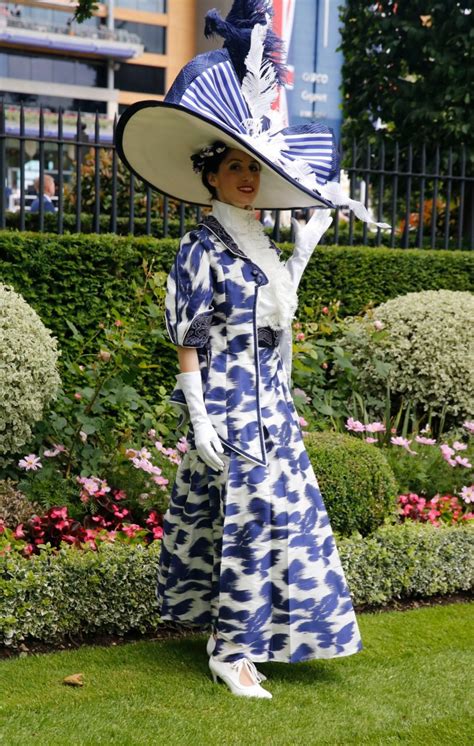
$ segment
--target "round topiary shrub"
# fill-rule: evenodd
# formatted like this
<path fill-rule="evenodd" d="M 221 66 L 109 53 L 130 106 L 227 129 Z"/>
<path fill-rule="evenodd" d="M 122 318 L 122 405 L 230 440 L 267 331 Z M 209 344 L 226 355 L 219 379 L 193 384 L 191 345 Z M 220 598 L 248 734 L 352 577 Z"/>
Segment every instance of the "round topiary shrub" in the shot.
<path fill-rule="evenodd" d="M 348 537 L 357 530 L 363 536 L 371 533 L 382 524 L 387 516 L 396 514 L 396 506 L 397 484 L 390 466 L 380 450 L 352 436 L 334 432 L 313 432 L 305 436 L 305 445 L 315 473 L 333 530 Z"/>
<path fill-rule="evenodd" d="M 389 383 L 393 405 L 398 407 L 402 401 L 410 401 L 418 416 L 431 413 L 435 418 L 443 413 L 450 419 L 471 418 L 474 414 L 474 348 L 473 339 L 474 295 L 468 292 L 440 290 L 409 293 L 387 301 L 366 314 L 362 320 L 349 321 L 346 334 L 341 340 L 341 345 L 350 351 L 352 360 L 357 369 L 357 385 L 360 393 L 383 400 Z"/>
<path fill-rule="evenodd" d="M 60 383 L 57 367 L 58 352 L 56 340 L 45 326 L 37 314 L 13 288 L 0 284 L 0 455 L 17 452 L 31 437 L 31 426 L 41 418 L 45 407 L 55 395 Z"/>

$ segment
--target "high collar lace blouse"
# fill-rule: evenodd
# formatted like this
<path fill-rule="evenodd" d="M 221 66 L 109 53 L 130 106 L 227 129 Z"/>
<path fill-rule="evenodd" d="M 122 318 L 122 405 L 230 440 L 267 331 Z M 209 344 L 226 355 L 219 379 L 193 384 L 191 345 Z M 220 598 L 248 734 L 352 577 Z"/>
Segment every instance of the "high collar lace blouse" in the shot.
<path fill-rule="evenodd" d="M 213 199 L 212 204 L 212 214 L 231 236 L 241 250 L 267 275 L 269 283 L 260 287 L 257 306 L 257 326 L 269 326 L 274 329 L 284 329 L 290 326 L 298 305 L 297 295 L 288 271 L 270 242 L 261 223 L 256 219 L 254 211 L 236 207 Z"/>

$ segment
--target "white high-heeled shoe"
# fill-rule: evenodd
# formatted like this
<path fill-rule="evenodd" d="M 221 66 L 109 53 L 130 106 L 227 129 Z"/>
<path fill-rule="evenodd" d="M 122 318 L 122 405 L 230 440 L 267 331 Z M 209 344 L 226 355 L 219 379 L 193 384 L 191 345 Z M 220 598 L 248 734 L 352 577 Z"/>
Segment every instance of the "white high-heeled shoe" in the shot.
<path fill-rule="evenodd" d="M 206 645 L 206 651 L 208 656 L 210 657 L 214 651 L 216 644 L 216 639 L 212 633 L 211 634 Z M 258 677 L 259 677 L 259 681 L 264 681 L 268 678 L 257 669 Z"/>
<path fill-rule="evenodd" d="M 245 658 L 241 658 L 233 662 L 223 662 L 211 656 L 209 659 L 209 666 L 214 682 L 219 678 L 226 684 L 233 694 L 239 696 L 272 699 L 272 694 L 260 686 L 259 681 L 261 680 L 260 675 L 252 662 Z M 252 685 L 245 685 L 240 682 L 240 675 L 243 667 L 246 667 L 247 672 L 254 682 Z"/>

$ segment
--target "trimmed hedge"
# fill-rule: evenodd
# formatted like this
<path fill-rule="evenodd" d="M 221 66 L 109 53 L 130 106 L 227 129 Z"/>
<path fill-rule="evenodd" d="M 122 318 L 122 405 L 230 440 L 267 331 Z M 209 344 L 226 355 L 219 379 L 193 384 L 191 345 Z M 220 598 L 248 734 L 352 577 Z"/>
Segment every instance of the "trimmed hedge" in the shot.
<path fill-rule="evenodd" d="M 346 434 L 330 432 L 310 432 L 304 439 L 306 448 L 316 475 L 333 530 L 347 537 L 357 530 L 363 535 L 369 534 L 384 523 L 385 518 L 396 513 L 397 484 L 392 470 L 382 452 L 371 445 Z"/>
<path fill-rule="evenodd" d="M 78 345 L 66 322 L 71 320 L 85 337 L 96 331 L 100 322 L 131 312 L 134 305 L 133 280 L 141 286 L 143 279 L 142 259 L 153 260 L 154 270 L 168 273 L 178 246 L 177 239 L 156 239 L 148 237 L 118 236 L 114 234 L 68 234 L 62 235 L 28 232 L 0 231 L 0 281 L 13 286 L 37 312 L 58 339 L 61 349 L 75 353 Z M 304 305 L 312 306 L 319 296 L 324 304 L 339 298 L 342 315 L 359 313 L 369 301 L 377 304 L 395 296 L 416 290 L 443 288 L 457 290 L 468 290 L 474 287 L 474 252 L 387 249 L 383 248 L 318 246 L 299 285 L 300 315 L 304 318 Z M 177 354 L 166 338 L 149 350 L 150 357 L 161 362 L 162 383 L 171 387 L 174 383 Z M 290 255 L 293 246 L 282 243 L 283 255 Z"/>
<path fill-rule="evenodd" d="M 0 280 L 13 285 L 37 311 L 45 322 L 61 340 L 66 333 L 64 318 L 71 319 L 81 329 L 96 328 L 98 323 L 109 315 L 111 305 L 124 313 L 134 298 L 129 280 L 143 281 L 142 258 L 155 259 L 155 270 L 169 271 L 177 248 L 177 239 L 122 237 L 112 234 L 70 234 L 62 235 L 1 231 L 0 236 Z M 299 294 L 301 308 L 320 295 L 324 304 L 335 298 L 341 300 L 341 314 L 357 314 L 370 302 L 377 304 L 399 295 L 414 291 L 432 289 L 472 290 L 474 286 L 474 252 L 388 249 L 384 248 L 318 246 L 302 278 Z M 292 252 L 291 244 L 282 244 L 284 256 Z"/>
<path fill-rule="evenodd" d="M 14 647 L 28 637 L 47 642 L 57 641 L 67 634 L 79 635 L 96 633 L 121 634 L 131 631 L 145 632 L 154 630 L 159 622 L 155 592 L 156 576 L 160 544 L 156 542 L 149 546 L 103 545 L 96 551 L 64 547 L 56 554 L 47 551 L 28 559 L 12 552 L 0 557 L 0 643 Z M 392 599 L 429 596 L 469 590 L 474 587 L 474 526 L 436 528 L 428 524 L 405 523 L 397 526 L 384 525 L 366 539 L 357 534 L 347 538 L 335 536 L 343 568 L 356 606 L 388 603 Z"/>

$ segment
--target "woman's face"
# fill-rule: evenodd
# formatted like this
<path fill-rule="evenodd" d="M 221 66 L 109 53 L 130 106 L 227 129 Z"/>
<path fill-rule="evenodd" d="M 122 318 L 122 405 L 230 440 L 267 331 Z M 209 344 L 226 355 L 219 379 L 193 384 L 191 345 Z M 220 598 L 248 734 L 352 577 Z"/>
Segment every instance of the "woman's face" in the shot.
<path fill-rule="evenodd" d="M 260 164 L 250 155 L 237 149 L 231 149 L 220 164 L 217 173 L 209 173 L 207 177 L 209 184 L 217 190 L 217 198 L 221 201 L 240 208 L 244 208 L 253 204 L 258 194 L 260 183 Z"/>

